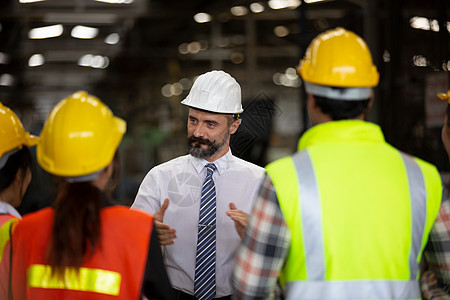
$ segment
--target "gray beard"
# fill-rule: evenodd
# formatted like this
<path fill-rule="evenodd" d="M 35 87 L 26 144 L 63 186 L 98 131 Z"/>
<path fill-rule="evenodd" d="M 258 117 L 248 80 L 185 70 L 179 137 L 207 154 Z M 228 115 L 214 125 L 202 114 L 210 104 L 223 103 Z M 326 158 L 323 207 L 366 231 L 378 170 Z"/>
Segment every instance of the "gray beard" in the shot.
<path fill-rule="evenodd" d="M 220 143 L 210 143 L 206 149 L 202 149 L 200 143 L 198 146 L 194 146 L 192 142 L 190 142 L 188 137 L 188 153 L 197 158 L 201 158 L 204 159 L 212 156 L 221 150 L 225 145 L 227 141 L 229 136 L 228 130 L 223 139 Z"/>

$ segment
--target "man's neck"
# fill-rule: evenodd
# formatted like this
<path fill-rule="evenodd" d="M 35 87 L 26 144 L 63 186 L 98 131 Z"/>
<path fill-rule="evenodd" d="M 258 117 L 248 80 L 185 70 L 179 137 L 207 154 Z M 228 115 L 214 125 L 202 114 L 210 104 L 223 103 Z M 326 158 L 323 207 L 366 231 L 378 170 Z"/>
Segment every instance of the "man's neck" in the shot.
<path fill-rule="evenodd" d="M 314 124 L 312 125 L 317 125 L 328 122 L 335 121 L 337 120 L 333 120 L 329 115 L 322 114 L 318 119 L 317 117 L 317 122 Z M 363 113 L 358 116 L 353 118 L 347 119 L 348 120 L 360 120 L 364 121 L 365 119 L 365 113 Z"/>

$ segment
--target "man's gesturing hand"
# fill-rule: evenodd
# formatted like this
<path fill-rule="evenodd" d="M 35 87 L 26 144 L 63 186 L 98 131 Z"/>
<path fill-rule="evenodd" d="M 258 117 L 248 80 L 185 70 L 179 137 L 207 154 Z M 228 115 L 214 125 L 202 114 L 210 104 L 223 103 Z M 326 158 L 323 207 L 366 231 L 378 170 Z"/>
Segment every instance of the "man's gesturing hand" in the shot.
<path fill-rule="evenodd" d="M 161 245 L 169 245 L 174 243 L 174 239 L 176 238 L 176 230 L 172 228 L 168 225 L 163 223 L 164 216 L 165 212 L 169 205 L 169 199 L 165 198 L 163 205 L 160 208 L 154 215 L 155 224 L 158 237 Z"/>

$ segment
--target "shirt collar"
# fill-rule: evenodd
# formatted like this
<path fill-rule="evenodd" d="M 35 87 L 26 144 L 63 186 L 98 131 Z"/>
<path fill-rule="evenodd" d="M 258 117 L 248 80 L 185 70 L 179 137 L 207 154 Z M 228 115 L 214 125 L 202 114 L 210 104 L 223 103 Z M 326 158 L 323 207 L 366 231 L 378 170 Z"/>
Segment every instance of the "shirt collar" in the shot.
<path fill-rule="evenodd" d="M 17 210 L 11 205 L 8 203 L 1 201 L 0 202 L 0 214 L 8 214 L 16 217 L 20 219 L 21 217 L 21 216 Z"/>
<path fill-rule="evenodd" d="M 230 165 L 232 161 L 233 157 L 232 153 L 230 148 L 227 153 L 213 162 L 215 165 L 220 176 L 221 175 L 225 172 L 225 171 Z M 199 173 L 200 173 L 209 162 L 206 160 L 202 158 L 198 158 L 194 157 L 191 155 L 189 155 L 192 163 L 198 174 Z"/>

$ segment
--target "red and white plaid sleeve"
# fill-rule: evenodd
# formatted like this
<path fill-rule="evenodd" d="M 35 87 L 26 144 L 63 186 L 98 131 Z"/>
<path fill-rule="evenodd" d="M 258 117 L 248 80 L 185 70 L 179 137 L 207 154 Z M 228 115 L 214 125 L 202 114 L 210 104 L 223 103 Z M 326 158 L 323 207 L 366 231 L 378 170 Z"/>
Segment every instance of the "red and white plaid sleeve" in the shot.
<path fill-rule="evenodd" d="M 279 274 L 287 256 L 290 244 L 290 232 L 282 214 L 274 188 L 270 178 L 266 176 L 261 186 L 241 245 L 238 250 L 236 260 L 236 265 L 233 273 L 234 299 L 270 299 L 278 290 L 277 282 Z"/>

